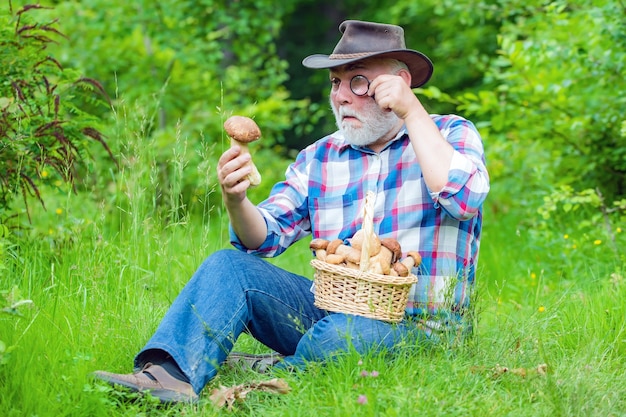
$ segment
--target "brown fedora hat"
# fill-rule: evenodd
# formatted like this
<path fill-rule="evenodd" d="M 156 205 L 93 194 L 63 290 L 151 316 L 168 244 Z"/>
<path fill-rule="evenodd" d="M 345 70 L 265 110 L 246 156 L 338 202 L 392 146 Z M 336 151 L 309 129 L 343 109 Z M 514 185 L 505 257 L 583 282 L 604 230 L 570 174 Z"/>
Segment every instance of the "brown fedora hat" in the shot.
<path fill-rule="evenodd" d="M 431 77 L 433 70 L 433 65 L 429 58 L 420 52 L 406 48 L 403 28 L 399 26 L 354 20 L 348 20 L 341 23 L 339 27 L 342 36 L 331 55 L 315 54 L 307 57 L 301 62 L 305 67 L 317 69 L 332 68 L 368 58 L 394 58 L 406 63 L 412 76 L 411 88 L 416 88 L 425 84 Z"/>

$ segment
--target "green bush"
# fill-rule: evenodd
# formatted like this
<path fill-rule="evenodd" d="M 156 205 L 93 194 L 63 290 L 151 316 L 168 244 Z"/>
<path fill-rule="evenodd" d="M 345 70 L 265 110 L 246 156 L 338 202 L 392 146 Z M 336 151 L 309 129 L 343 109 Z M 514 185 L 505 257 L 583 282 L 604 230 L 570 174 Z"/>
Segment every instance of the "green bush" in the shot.
<path fill-rule="evenodd" d="M 484 121 L 483 128 L 488 148 L 504 152 L 495 154 L 498 178 L 510 178 L 520 195 L 536 190 L 549 191 L 555 185 L 569 185 L 578 190 L 599 188 L 609 204 L 626 196 L 626 142 L 624 109 L 626 104 L 626 22 L 623 17 L 625 9 L 623 2 L 612 0 L 597 1 L 578 0 L 569 2 L 515 1 L 500 2 L 495 5 L 502 24 L 498 38 L 499 47 L 498 56 L 491 59 L 481 94 L 468 94 L 460 98 L 464 103 L 461 109 L 469 116 Z"/>
<path fill-rule="evenodd" d="M 626 232 L 623 228 L 626 217 L 626 199 L 607 202 L 599 190 L 586 189 L 578 192 L 568 186 L 560 186 L 544 197 L 543 203 L 539 208 L 536 216 L 532 216 L 526 221 L 529 231 L 537 245 L 546 248 L 551 248 L 551 255 L 543 254 L 544 258 L 550 255 L 555 266 L 561 268 L 566 265 L 582 275 L 587 274 L 591 269 L 604 275 L 613 271 L 614 265 L 626 265 L 626 256 L 620 248 L 626 247 Z"/>

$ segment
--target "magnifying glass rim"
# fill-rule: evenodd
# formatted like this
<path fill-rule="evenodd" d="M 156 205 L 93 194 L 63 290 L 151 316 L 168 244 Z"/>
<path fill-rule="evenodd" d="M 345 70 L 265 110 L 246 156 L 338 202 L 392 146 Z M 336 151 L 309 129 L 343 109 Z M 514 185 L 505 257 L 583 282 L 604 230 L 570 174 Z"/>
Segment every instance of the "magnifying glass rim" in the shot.
<path fill-rule="evenodd" d="M 366 76 L 359 74 L 358 74 L 351 78 L 350 83 L 350 89 L 354 95 L 361 97 L 367 95 L 371 82 Z M 363 78 L 366 82 L 367 80 L 367 88 L 364 93 L 360 94 L 359 94 L 354 90 L 353 85 L 354 80 L 359 78 Z"/>

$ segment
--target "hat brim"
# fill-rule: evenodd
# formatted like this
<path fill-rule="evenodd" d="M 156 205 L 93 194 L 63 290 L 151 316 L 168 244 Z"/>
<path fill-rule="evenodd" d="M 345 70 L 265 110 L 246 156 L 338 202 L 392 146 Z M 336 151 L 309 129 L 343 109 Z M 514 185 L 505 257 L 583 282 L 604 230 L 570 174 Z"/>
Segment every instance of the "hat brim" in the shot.
<path fill-rule="evenodd" d="M 330 55 L 318 54 L 311 55 L 303 59 L 302 64 L 306 67 L 314 69 L 326 69 L 336 67 L 370 58 L 392 58 L 404 62 L 408 67 L 412 77 L 411 88 L 416 88 L 422 86 L 431 78 L 433 71 L 433 64 L 427 56 L 415 50 L 401 49 L 399 50 L 393 50 L 368 54 L 362 54 L 357 57 L 338 59 L 330 58 Z"/>

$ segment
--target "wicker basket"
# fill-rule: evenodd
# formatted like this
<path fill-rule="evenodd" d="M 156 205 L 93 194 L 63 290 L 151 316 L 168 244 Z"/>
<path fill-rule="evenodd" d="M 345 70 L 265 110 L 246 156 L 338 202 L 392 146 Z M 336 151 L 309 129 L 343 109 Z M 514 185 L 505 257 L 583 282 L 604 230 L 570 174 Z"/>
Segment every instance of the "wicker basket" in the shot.
<path fill-rule="evenodd" d="M 417 281 L 417 276 L 410 274 L 406 277 L 400 277 L 366 272 L 369 258 L 364 246 L 359 270 L 353 269 L 343 266 L 334 265 L 317 259 L 311 260 L 311 265 L 315 270 L 314 278 L 315 288 L 315 306 L 329 311 L 353 314 L 390 322 L 398 322 L 403 319 L 410 289 Z M 367 194 L 363 227 L 366 237 L 370 237 L 373 229 L 371 223 L 373 207 L 373 195 Z"/>

